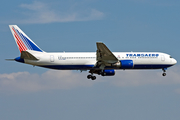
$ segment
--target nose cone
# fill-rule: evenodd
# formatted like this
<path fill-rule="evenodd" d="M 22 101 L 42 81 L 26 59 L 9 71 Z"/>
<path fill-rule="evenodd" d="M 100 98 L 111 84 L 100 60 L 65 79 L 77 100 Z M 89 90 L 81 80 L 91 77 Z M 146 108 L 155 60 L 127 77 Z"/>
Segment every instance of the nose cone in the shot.
<path fill-rule="evenodd" d="M 174 66 L 177 62 L 173 57 L 172 62 L 172 63 Z"/>

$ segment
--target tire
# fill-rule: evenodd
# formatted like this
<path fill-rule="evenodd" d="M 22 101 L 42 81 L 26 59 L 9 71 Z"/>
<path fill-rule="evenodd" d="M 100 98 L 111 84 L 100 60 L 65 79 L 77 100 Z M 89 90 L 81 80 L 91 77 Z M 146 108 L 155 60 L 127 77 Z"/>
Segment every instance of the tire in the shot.
<path fill-rule="evenodd" d="M 104 76 L 107 74 L 103 72 L 102 71 L 101 75 Z"/>
<path fill-rule="evenodd" d="M 92 78 L 92 75 L 88 75 L 87 77 L 88 79 Z"/>
<path fill-rule="evenodd" d="M 92 76 L 92 78 L 90 79 L 95 80 L 96 78 L 96 76 Z"/>
<path fill-rule="evenodd" d="M 166 73 L 163 73 L 162 76 L 166 76 Z"/>

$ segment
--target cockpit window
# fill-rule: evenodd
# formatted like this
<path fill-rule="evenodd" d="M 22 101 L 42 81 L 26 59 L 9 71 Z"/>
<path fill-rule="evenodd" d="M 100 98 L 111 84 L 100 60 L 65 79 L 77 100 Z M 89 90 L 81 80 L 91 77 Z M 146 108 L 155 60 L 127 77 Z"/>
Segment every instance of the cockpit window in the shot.
<path fill-rule="evenodd" d="M 170 58 L 173 58 L 171 55 Z"/>

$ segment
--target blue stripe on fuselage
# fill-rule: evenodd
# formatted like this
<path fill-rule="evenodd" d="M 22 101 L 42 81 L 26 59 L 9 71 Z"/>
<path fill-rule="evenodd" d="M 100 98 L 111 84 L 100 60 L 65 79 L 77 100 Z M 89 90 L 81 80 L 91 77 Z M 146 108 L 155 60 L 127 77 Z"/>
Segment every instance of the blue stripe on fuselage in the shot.
<path fill-rule="evenodd" d="M 90 69 L 95 65 L 46 65 L 42 66 L 39 67 L 43 67 L 53 69 L 66 70 L 79 70 L 86 69 L 84 70 L 89 69 Z"/>
<path fill-rule="evenodd" d="M 84 70 L 82 69 L 87 70 L 92 69 L 94 65 L 45 65 L 43 66 L 39 66 L 42 67 L 48 68 L 52 69 L 65 70 Z M 167 68 L 171 66 L 173 65 L 163 65 L 159 64 L 158 66 L 158 64 L 150 65 L 144 65 L 138 64 L 140 65 L 133 65 L 135 66 L 131 69 L 158 69 Z M 118 68 L 110 67 L 105 67 L 105 69 L 116 69 Z M 125 69 L 130 69 L 128 68 L 122 68 Z M 121 67 L 120 69 L 122 69 Z"/>

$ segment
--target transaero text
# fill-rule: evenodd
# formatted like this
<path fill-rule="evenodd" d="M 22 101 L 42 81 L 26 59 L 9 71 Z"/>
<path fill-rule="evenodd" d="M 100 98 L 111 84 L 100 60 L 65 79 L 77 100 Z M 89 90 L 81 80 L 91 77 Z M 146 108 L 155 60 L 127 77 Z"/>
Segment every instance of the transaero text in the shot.
<path fill-rule="evenodd" d="M 158 57 L 160 55 L 158 54 L 126 54 L 126 57 Z"/>

